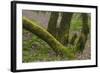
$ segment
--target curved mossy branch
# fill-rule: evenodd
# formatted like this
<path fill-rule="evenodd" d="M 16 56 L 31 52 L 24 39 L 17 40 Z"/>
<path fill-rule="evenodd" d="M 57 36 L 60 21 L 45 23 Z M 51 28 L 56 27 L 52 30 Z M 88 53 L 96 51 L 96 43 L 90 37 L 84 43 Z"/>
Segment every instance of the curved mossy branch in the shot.
<path fill-rule="evenodd" d="M 65 47 L 58 41 L 46 30 L 40 26 L 38 25 L 33 21 L 32 21 L 25 17 L 22 18 L 23 24 L 23 28 L 24 28 L 31 32 L 35 34 L 48 43 L 53 49 L 57 54 L 62 54 L 63 56 L 68 58 L 69 59 L 74 59 L 75 58 L 74 55 L 71 50 Z"/>

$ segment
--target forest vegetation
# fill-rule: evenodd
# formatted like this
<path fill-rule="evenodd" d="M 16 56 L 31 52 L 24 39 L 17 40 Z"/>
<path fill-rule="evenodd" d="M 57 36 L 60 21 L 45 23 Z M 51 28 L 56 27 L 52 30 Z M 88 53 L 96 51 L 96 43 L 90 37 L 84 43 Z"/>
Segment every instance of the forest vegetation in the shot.
<path fill-rule="evenodd" d="M 49 61 L 58 61 L 71 60 L 75 60 L 90 59 L 91 58 L 90 41 L 90 36 L 91 18 L 89 13 L 83 13 L 65 12 L 55 12 L 41 11 L 23 10 L 22 16 L 23 15 L 22 19 L 23 25 L 23 58 L 23 62 L 32 62 Z"/>

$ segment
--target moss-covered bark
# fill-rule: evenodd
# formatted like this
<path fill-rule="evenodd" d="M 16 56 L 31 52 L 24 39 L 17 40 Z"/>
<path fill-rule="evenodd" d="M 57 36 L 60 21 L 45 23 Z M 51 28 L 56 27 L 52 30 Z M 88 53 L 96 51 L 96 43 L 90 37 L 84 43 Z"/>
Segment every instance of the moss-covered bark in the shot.
<path fill-rule="evenodd" d="M 74 33 L 69 41 L 69 44 L 74 45 L 75 43 L 76 37 L 77 39 L 77 35 L 78 34 Z"/>
<path fill-rule="evenodd" d="M 67 12 L 63 12 L 65 13 L 62 13 L 62 18 L 60 24 L 59 32 L 59 36 L 58 37 L 60 38 L 58 38 L 61 43 L 67 45 L 68 41 L 69 34 L 70 24 L 73 13 L 69 12 L 71 13 Z"/>
<path fill-rule="evenodd" d="M 54 36 L 56 37 L 56 32 L 57 22 L 59 14 L 58 12 L 51 12 L 50 20 L 49 21 L 47 30 Z"/>
<path fill-rule="evenodd" d="M 63 56 L 68 58 L 69 59 L 74 59 L 75 58 L 71 50 L 65 47 L 51 35 L 49 32 L 38 25 L 37 24 L 37 23 L 28 19 L 24 17 L 23 16 L 22 22 L 23 20 L 23 28 L 24 28 L 31 32 L 35 34 L 48 43 L 53 49 L 57 54 L 62 54 Z"/>
<path fill-rule="evenodd" d="M 82 13 L 82 19 L 83 23 L 82 28 L 82 33 L 83 33 L 87 36 L 89 32 L 89 28 L 88 19 L 89 18 L 87 13 Z"/>
<path fill-rule="evenodd" d="M 78 40 L 76 45 L 77 51 L 83 52 L 83 50 L 84 50 L 87 39 L 88 38 L 89 30 L 88 18 L 88 14 L 86 13 L 82 13 L 82 26 L 81 33 Z"/>

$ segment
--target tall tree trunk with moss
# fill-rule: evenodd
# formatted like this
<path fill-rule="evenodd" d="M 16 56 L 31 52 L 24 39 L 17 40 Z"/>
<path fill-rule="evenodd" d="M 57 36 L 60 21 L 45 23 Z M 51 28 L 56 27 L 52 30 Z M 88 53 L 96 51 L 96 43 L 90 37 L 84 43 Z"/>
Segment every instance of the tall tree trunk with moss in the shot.
<path fill-rule="evenodd" d="M 59 34 L 58 39 L 62 44 L 67 45 L 68 41 L 69 34 L 70 24 L 72 17 L 73 13 L 69 12 L 65 12 L 63 13 L 62 14 L 62 18 L 60 24 L 59 30 Z"/>
<path fill-rule="evenodd" d="M 32 21 L 24 17 L 23 18 L 23 28 L 24 28 L 31 32 L 35 34 L 43 40 L 48 43 L 57 54 L 61 54 L 64 56 L 62 57 L 67 57 L 69 59 L 74 59 L 75 57 L 72 51 L 73 50 L 71 50 L 64 46 L 51 35 L 48 31 L 44 29 L 40 26 L 34 21 Z"/>
<path fill-rule="evenodd" d="M 90 32 L 89 29 L 88 19 L 89 17 L 87 13 L 82 13 L 82 28 L 81 33 L 76 45 L 77 46 L 77 50 L 81 52 L 83 52 L 83 51 L 85 47 L 86 41 L 87 41 L 89 32 Z"/>
<path fill-rule="evenodd" d="M 82 33 L 83 33 L 87 36 L 89 32 L 89 23 L 88 25 L 89 22 L 88 21 L 89 17 L 87 13 L 83 13 L 82 16 L 83 23 L 82 28 Z"/>
<path fill-rule="evenodd" d="M 57 22 L 59 14 L 58 12 L 51 12 L 50 20 L 49 21 L 47 30 L 54 36 L 56 37 L 56 30 Z"/>

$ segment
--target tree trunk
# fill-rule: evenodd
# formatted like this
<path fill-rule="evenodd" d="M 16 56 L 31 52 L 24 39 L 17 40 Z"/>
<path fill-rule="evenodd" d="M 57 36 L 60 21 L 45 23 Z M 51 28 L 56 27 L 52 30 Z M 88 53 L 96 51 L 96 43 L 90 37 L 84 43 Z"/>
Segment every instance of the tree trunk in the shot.
<path fill-rule="evenodd" d="M 69 39 L 69 44 L 74 45 L 75 43 L 76 37 L 77 39 L 77 35 L 78 34 L 74 33 L 73 34 L 70 40 Z"/>
<path fill-rule="evenodd" d="M 54 36 L 56 37 L 56 30 L 57 22 L 59 14 L 58 12 L 51 12 L 50 20 L 49 21 L 47 30 Z"/>
<path fill-rule="evenodd" d="M 67 45 L 68 41 L 69 34 L 70 24 L 73 13 L 69 12 L 71 13 L 65 12 L 63 13 L 62 14 L 62 18 L 60 23 L 59 32 L 59 36 L 58 37 L 60 38 L 58 38 L 61 43 Z"/>
<path fill-rule="evenodd" d="M 62 54 L 63 56 L 68 58 L 69 59 L 73 59 L 76 57 L 72 54 L 74 53 L 69 49 L 65 47 L 58 41 L 48 32 L 46 32 L 48 31 L 38 25 L 37 24 L 37 23 L 28 19 L 24 17 L 23 17 L 22 21 L 23 19 L 23 28 L 24 28 L 31 32 L 35 34 L 49 44 L 54 51 L 58 54 Z"/>
<path fill-rule="evenodd" d="M 81 52 L 83 52 L 83 51 L 85 47 L 86 42 L 88 37 L 89 31 L 88 18 L 88 14 L 86 13 L 82 13 L 82 28 L 80 36 L 76 45 L 77 45 L 77 50 Z"/>
<path fill-rule="evenodd" d="M 82 33 L 83 33 L 87 36 L 89 32 L 89 31 L 88 18 L 89 18 L 87 13 L 83 13 L 82 16 L 83 25 L 82 26 Z"/>

